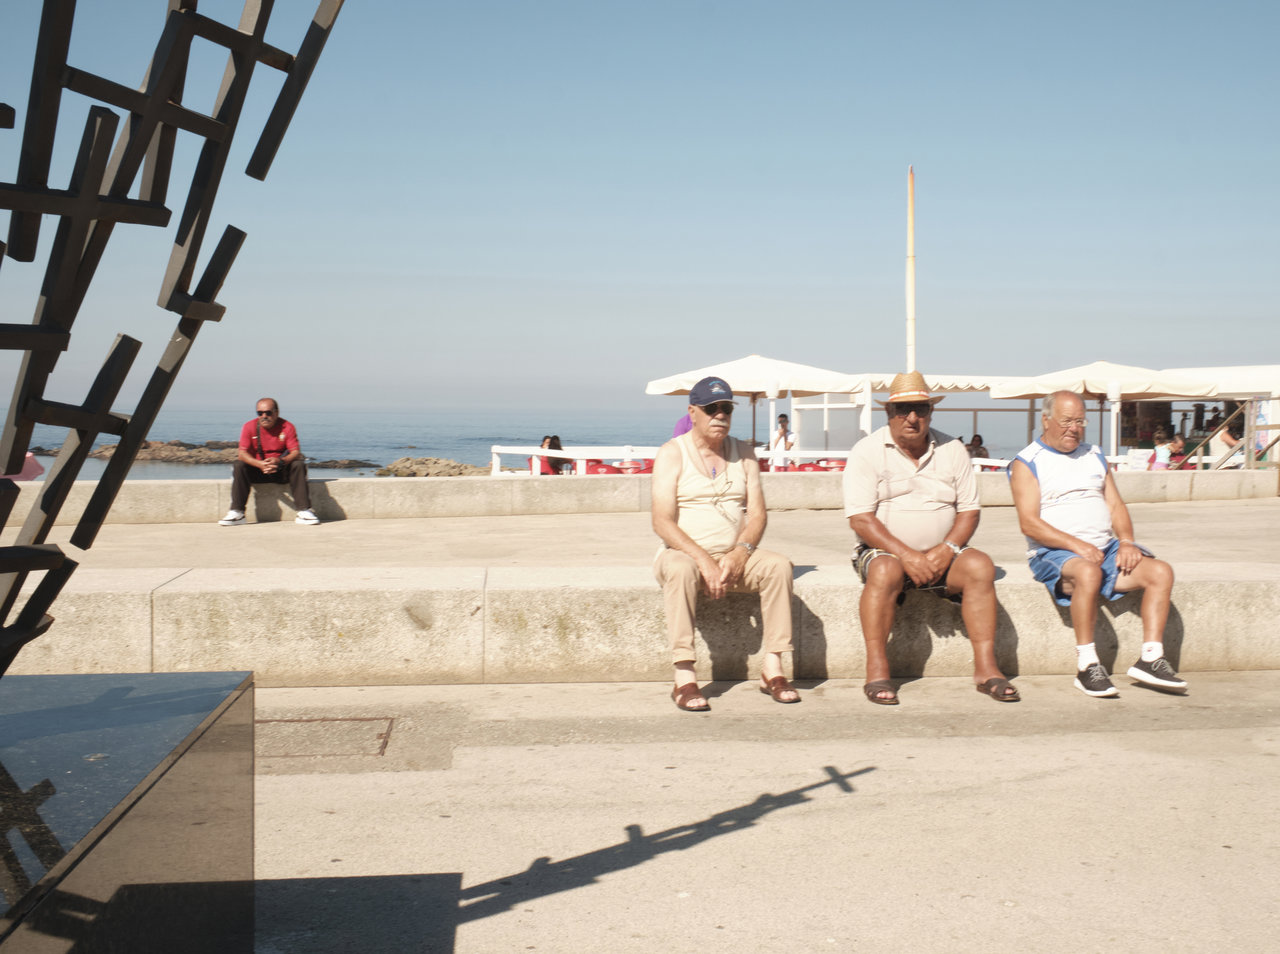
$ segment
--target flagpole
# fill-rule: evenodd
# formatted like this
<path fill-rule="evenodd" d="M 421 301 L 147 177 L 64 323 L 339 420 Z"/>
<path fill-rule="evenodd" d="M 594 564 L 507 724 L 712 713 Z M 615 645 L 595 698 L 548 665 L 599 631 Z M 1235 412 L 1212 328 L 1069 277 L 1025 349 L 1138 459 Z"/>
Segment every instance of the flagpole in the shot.
<path fill-rule="evenodd" d="M 908 167 L 908 210 L 906 276 L 906 371 L 915 371 L 915 330 L 916 320 L 915 297 L 915 260 L 914 237 L 914 177 L 913 166 Z"/>

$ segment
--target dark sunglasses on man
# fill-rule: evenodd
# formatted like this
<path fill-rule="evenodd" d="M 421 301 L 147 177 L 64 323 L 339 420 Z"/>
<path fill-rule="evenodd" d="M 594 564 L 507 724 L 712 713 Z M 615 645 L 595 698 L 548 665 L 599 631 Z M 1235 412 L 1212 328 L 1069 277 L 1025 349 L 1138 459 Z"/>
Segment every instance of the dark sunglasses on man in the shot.
<path fill-rule="evenodd" d="M 914 402 L 912 403 L 894 403 L 887 405 L 894 416 L 907 417 L 914 411 L 917 417 L 922 418 L 929 416 L 934 406 L 928 402 Z"/>
<path fill-rule="evenodd" d="M 709 416 L 714 416 L 719 413 L 723 413 L 728 415 L 732 415 L 735 405 L 731 402 L 717 402 L 710 404 L 701 406 L 702 411 Z"/>

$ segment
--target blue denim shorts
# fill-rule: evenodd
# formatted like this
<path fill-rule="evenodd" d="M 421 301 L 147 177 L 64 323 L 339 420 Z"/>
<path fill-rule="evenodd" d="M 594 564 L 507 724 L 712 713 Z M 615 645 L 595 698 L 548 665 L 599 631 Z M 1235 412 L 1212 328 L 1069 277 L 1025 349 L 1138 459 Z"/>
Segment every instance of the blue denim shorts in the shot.
<path fill-rule="evenodd" d="M 1029 566 L 1035 579 L 1044 584 L 1057 604 L 1063 606 L 1070 606 L 1071 597 L 1064 595 L 1060 588 L 1062 568 L 1067 562 L 1080 556 L 1071 550 L 1046 548 L 1039 548 L 1029 559 Z M 1115 592 L 1115 584 L 1119 574 L 1116 564 L 1116 556 L 1120 543 L 1119 539 L 1114 539 L 1103 549 L 1104 559 L 1101 567 L 1103 574 L 1101 594 L 1108 602 L 1122 598 L 1125 594 Z M 1153 553 L 1139 544 L 1138 549 L 1147 557 L 1154 557 Z"/>

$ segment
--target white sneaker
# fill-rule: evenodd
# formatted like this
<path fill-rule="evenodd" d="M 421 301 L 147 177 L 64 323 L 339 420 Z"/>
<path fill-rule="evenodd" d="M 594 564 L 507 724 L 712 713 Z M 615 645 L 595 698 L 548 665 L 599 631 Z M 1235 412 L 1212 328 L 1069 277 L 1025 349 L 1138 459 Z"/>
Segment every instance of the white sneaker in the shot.
<path fill-rule="evenodd" d="M 239 525 L 245 523 L 245 516 L 244 512 L 232 509 L 217 523 L 222 526 L 230 526 Z"/>
<path fill-rule="evenodd" d="M 319 519 L 312 510 L 309 509 L 298 512 L 295 518 L 295 524 L 315 525 L 320 523 Z"/>

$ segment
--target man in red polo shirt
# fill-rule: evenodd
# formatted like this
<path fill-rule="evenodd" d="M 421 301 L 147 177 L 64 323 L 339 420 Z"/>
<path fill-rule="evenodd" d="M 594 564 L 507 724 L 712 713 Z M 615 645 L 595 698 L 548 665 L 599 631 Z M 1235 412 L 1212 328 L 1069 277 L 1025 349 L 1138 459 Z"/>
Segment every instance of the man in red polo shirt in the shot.
<path fill-rule="evenodd" d="M 295 523 L 313 525 L 320 522 L 310 508 L 306 464 L 301 452 L 295 426 L 279 416 L 278 402 L 271 398 L 263 398 L 256 403 L 257 419 L 245 422 L 240 435 L 237 461 L 233 464 L 233 479 L 230 511 L 218 523 L 224 527 L 245 523 L 245 510 L 251 483 L 289 483 L 297 512 Z"/>

